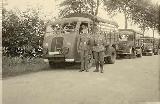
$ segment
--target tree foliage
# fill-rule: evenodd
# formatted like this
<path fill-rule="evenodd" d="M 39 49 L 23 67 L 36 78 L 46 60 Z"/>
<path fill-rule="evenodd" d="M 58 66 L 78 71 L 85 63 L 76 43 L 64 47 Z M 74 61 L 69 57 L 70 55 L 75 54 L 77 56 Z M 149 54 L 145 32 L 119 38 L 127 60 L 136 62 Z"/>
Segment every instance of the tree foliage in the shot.
<path fill-rule="evenodd" d="M 130 20 L 132 13 L 133 10 L 134 12 L 137 1 L 135 0 L 104 0 L 104 7 L 107 12 L 111 15 L 114 15 L 120 12 L 121 13 L 123 13 L 125 17 L 125 28 L 127 28 L 127 22 L 129 18 Z"/>
<path fill-rule="evenodd" d="M 93 0 L 65 0 L 59 5 L 61 8 L 59 16 L 62 17 L 63 17 L 69 14 L 74 13 L 86 13 L 94 15 L 97 15 L 98 13 L 98 8 L 100 4 L 99 0 L 96 1 L 96 2 Z"/>
<path fill-rule="evenodd" d="M 153 28 L 157 27 L 158 13 L 158 6 L 154 4 L 150 3 L 152 2 L 148 0 L 104 0 L 105 11 L 106 10 L 111 14 L 117 14 L 118 12 L 123 13 L 124 13 L 127 18 L 126 22 L 129 19 L 133 21 L 136 24 L 141 25 L 139 26 L 143 29 L 149 28 L 147 27 Z"/>
<path fill-rule="evenodd" d="M 158 20 L 158 30 L 160 34 L 160 5 L 158 8 L 158 13 L 159 11 L 158 15 L 159 19 Z"/>
<path fill-rule="evenodd" d="M 135 0 L 103 0 L 104 2 L 105 10 L 111 14 L 116 14 L 118 12 L 122 12 L 120 13 L 125 12 L 129 15 L 131 12 L 131 10 L 135 7 L 133 5 L 135 4 Z"/>
<path fill-rule="evenodd" d="M 34 49 L 41 46 L 43 41 L 43 37 L 44 29 L 45 26 L 44 21 L 41 20 L 38 15 L 38 12 L 32 9 L 29 9 L 23 12 L 16 11 L 16 12 L 12 10 L 8 11 L 7 10 L 3 8 L 2 14 L 3 18 L 2 25 L 2 41 L 3 51 L 3 55 L 16 56 L 22 54 L 28 54 Z M 20 52 L 20 50 L 23 50 L 23 52 Z"/>
<path fill-rule="evenodd" d="M 141 25 L 139 26 L 143 28 L 141 29 L 146 28 L 157 28 L 158 18 L 158 5 L 156 5 L 152 4 L 149 0 L 142 1 L 142 0 L 141 1 L 137 1 L 137 5 L 136 3 L 134 10 L 132 10 L 132 19 L 134 22 L 135 23 Z"/>

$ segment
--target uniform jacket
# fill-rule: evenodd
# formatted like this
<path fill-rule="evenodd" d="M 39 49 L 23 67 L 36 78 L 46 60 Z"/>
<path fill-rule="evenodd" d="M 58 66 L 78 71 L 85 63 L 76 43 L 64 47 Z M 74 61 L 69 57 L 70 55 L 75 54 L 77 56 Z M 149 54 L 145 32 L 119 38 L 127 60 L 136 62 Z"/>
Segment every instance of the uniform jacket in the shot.
<path fill-rule="evenodd" d="M 99 34 L 95 34 L 93 37 L 92 42 L 93 47 L 92 50 L 96 52 L 106 51 L 105 50 L 105 40 L 103 36 L 104 35 Z"/>
<path fill-rule="evenodd" d="M 78 38 L 78 50 L 88 50 L 89 48 L 89 38 L 88 34 L 84 33 L 81 33 Z"/>

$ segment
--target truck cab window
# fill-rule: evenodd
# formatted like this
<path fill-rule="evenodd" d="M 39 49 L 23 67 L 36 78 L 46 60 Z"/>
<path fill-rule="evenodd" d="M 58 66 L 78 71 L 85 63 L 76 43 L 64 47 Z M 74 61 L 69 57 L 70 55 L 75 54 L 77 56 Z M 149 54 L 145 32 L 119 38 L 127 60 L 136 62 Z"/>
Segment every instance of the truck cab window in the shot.
<path fill-rule="evenodd" d="M 81 23 L 79 31 L 80 35 L 82 33 L 89 33 L 88 23 Z"/>

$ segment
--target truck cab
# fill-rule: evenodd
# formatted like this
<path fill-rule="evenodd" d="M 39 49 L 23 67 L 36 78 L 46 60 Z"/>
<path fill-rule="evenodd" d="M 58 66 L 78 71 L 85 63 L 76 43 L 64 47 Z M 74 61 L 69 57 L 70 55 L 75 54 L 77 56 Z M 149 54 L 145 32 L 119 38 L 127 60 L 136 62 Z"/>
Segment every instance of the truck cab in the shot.
<path fill-rule="evenodd" d="M 117 52 L 117 56 L 121 57 L 124 56 L 130 58 L 136 57 L 134 56 L 141 57 L 142 55 L 142 42 L 140 41 L 140 37 L 142 34 L 132 29 L 119 29 L 119 40 Z"/>
<path fill-rule="evenodd" d="M 150 56 L 154 55 L 154 45 L 153 47 L 154 38 L 153 37 L 145 36 L 140 38 L 142 39 L 140 40 L 143 40 L 143 47 L 142 54 L 146 56 Z"/>

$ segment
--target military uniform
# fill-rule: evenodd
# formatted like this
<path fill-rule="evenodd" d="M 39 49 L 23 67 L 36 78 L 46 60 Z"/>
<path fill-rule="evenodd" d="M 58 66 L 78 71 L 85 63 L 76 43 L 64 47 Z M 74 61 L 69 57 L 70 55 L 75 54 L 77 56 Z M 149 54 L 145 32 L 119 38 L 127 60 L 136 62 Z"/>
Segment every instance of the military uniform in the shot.
<path fill-rule="evenodd" d="M 89 35 L 86 33 L 81 33 L 79 36 L 79 37 L 78 41 L 79 39 L 78 44 L 78 50 L 80 54 L 81 60 L 81 67 L 80 72 L 84 71 L 85 69 L 88 73 L 88 59 L 89 47 L 88 42 L 89 44 Z"/>
<path fill-rule="evenodd" d="M 99 72 L 99 65 L 100 67 L 101 71 L 100 69 L 101 73 L 103 73 L 104 57 L 105 53 L 104 54 L 105 48 L 105 41 L 103 35 L 102 35 L 99 33 L 95 33 L 93 37 L 93 48 L 92 48 L 95 61 L 96 66 L 96 70 L 95 68 L 94 72 Z"/>

